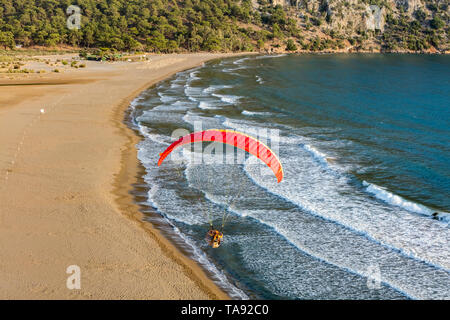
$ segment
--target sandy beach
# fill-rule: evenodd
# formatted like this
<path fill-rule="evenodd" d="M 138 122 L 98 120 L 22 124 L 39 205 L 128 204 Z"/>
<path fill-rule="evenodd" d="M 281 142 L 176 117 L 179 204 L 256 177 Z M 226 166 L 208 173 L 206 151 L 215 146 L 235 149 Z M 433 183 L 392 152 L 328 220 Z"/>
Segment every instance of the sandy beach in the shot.
<path fill-rule="evenodd" d="M 179 71 L 197 66 L 208 60 L 225 56 L 224 54 L 185 54 L 181 55 L 152 55 L 149 61 L 104 63 L 88 61 L 85 69 L 54 73 L 0 77 L 0 299 L 228 299 L 227 295 L 210 280 L 199 266 L 182 254 L 152 226 L 142 220 L 142 216 L 129 193 L 139 170 L 135 146 L 139 139 L 123 122 L 125 111 L 132 99 L 149 86 Z M 81 289 L 69 290 L 66 285 L 69 275 L 66 271 L 70 265 L 80 266 L 81 275 Z"/>

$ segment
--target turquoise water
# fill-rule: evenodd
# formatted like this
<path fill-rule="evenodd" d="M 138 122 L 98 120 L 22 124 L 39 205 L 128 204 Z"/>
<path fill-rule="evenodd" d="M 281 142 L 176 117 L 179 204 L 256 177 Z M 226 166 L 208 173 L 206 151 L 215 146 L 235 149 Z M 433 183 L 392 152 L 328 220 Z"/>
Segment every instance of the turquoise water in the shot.
<path fill-rule="evenodd" d="M 367 299 L 450 298 L 450 169 L 450 81 L 450 59 L 446 56 L 390 55 L 294 55 L 290 56 L 256 56 L 215 61 L 200 68 L 183 72 L 143 93 L 132 105 L 134 124 L 146 138 L 139 145 L 139 158 L 147 170 L 144 178 L 149 187 L 147 203 L 166 219 L 191 253 L 234 298 L 307 299 Z M 277 152 L 284 167 L 285 179 L 278 185 L 270 171 L 253 158 L 235 154 L 236 164 L 219 161 L 197 163 L 191 160 L 197 150 L 178 149 L 179 162 L 168 160 L 160 167 L 155 166 L 159 155 L 172 141 L 171 134 L 177 129 L 195 130 L 200 129 L 223 128 L 239 130 L 263 139 Z M 203 239 L 208 227 L 208 217 L 219 227 L 225 215 L 230 218 L 225 227 L 225 242 L 218 250 L 209 249 Z M 224 159 L 216 149 L 216 159 Z"/>

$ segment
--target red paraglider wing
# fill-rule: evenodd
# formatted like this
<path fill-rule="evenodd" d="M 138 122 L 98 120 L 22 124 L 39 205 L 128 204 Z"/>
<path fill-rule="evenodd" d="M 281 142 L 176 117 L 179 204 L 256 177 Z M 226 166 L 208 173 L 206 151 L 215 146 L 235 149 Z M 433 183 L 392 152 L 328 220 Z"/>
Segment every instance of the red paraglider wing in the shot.
<path fill-rule="evenodd" d="M 281 163 L 275 153 L 274 153 L 263 143 L 252 137 L 242 133 L 230 130 L 218 130 L 214 129 L 212 130 L 208 130 L 196 132 L 190 134 L 182 137 L 170 145 L 164 152 L 160 154 L 160 158 L 157 165 L 160 166 L 166 157 L 176 148 L 183 145 L 198 142 L 206 142 L 213 141 L 231 145 L 244 150 L 262 160 L 274 173 L 277 179 L 278 183 L 282 181 L 283 177 L 283 169 Z"/>

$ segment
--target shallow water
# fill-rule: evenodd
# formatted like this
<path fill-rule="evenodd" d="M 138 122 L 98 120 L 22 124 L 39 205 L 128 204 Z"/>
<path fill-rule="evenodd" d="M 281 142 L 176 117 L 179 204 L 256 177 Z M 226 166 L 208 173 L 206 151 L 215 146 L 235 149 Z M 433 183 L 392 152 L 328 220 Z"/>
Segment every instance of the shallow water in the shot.
<path fill-rule="evenodd" d="M 184 72 L 149 89 L 132 103 L 133 123 L 145 138 L 138 146 L 140 160 L 146 169 L 145 181 L 149 184 L 148 203 L 168 221 L 196 259 L 215 276 L 215 280 L 235 298 L 310 299 L 361 299 L 450 298 L 450 231 L 449 224 L 450 199 L 450 137 L 449 84 L 450 58 L 445 56 L 387 55 L 296 55 L 290 56 L 263 56 L 221 60 Z M 167 158 L 161 167 L 156 166 L 160 153 L 173 141 L 171 136 L 175 129 L 197 130 L 201 129 L 224 128 L 242 131 L 261 138 L 278 153 L 285 172 L 284 180 L 278 185 L 270 170 L 253 158 L 232 152 L 231 158 L 243 161 L 196 163 L 197 149 L 182 148 L 175 152 L 179 162 Z M 218 250 L 208 248 L 204 240 L 209 220 L 219 227 L 225 216 L 229 218 L 225 226 L 225 242 Z M 215 159 L 224 159 L 216 145 Z"/>

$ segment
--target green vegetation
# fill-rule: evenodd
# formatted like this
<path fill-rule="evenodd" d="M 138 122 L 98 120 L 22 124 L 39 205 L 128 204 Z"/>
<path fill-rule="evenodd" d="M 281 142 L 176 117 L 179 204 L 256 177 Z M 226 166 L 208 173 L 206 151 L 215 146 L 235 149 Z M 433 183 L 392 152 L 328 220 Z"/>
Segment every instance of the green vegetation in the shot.
<path fill-rule="evenodd" d="M 444 21 L 437 15 L 435 15 L 433 19 L 430 21 L 430 25 L 432 28 L 437 30 L 442 29 L 445 25 Z"/>
<path fill-rule="evenodd" d="M 292 15 L 288 14 L 288 10 L 278 5 L 273 7 L 268 1 L 260 0 L 259 10 L 254 10 L 250 0 L 95 0 L 0 0 L 0 44 L 11 49 L 17 44 L 27 47 L 34 45 L 52 47 L 65 45 L 88 48 L 107 48 L 113 51 L 145 51 L 166 53 L 184 51 L 251 51 L 264 48 L 266 42 L 276 42 L 290 37 L 301 40 L 301 31 Z M 65 12 L 66 8 L 72 4 L 80 6 L 82 15 L 80 30 L 68 30 L 66 23 L 68 17 Z M 313 18 L 314 25 L 321 25 L 323 20 Z M 105 61 L 105 53 L 94 55 Z M 295 43 L 289 43 L 290 50 L 295 50 Z M 112 59 L 109 53 L 107 60 Z"/>
<path fill-rule="evenodd" d="M 287 43 L 286 50 L 291 51 L 296 51 L 297 49 L 297 47 L 295 43 L 292 39 L 288 39 Z"/>
<path fill-rule="evenodd" d="M 386 0 L 360 0 L 356 6 L 344 0 L 329 2 L 320 1 L 320 7 L 313 10 L 314 2 L 306 0 L 297 9 L 275 5 L 269 0 L 258 0 L 257 9 L 252 6 L 252 0 L 0 0 L 0 49 L 6 51 L 17 47 L 42 46 L 48 48 L 85 48 L 80 57 L 92 60 L 117 60 L 122 58 L 117 52 L 132 51 L 145 51 L 166 53 L 189 51 L 219 51 L 223 52 L 263 50 L 267 48 L 285 48 L 289 51 L 296 51 L 297 47 L 313 51 L 343 49 L 349 44 L 356 50 L 364 49 L 366 44 L 375 43 L 387 50 L 407 49 L 421 51 L 432 46 L 438 49 L 448 49 L 448 37 L 449 27 L 448 4 L 433 0 L 424 0 L 426 6 L 418 9 L 412 14 L 408 14 L 402 8 L 391 8 Z M 356 16 L 366 17 L 368 5 L 377 5 L 384 8 L 386 24 L 383 31 L 367 31 L 360 28 L 363 22 L 353 21 Z M 69 30 L 67 23 L 68 16 L 65 11 L 70 4 L 81 7 L 81 29 Z M 346 29 L 337 26 L 347 13 L 344 9 L 355 15 L 345 22 Z"/>
<path fill-rule="evenodd" d="M 0 45 L 11 48 L 18 44 L 25 46 L 57 46 L 66 45 L 89 48 L 94 47 L 102 47 L 120 50 L 147 50 L 155 52 L 196 51 L 233 51 L 252 50 L 264 36 L 250 29 L 239 27 L 239 23 L 261 24 L 262 16 L 253 11 L 250 0 L 154 0 L 150 1 L 134 0 L 7 0 L 0 0 Z M 289 28 L 289 22 L 282 8 L 278 6 L 270 17 L 266 17 L 266 29 L 270 30 L 275 22 L 280 26 L 274 30 L 275 37 L 281 37 L 283 32 Z M 81 30 L 68 30 L 66 8 L 71 4 L 80 6 L 82 15 Z"/>
<path fill-rule="evenodd" d="M 0 30 L 0 45 L 4 47 L 4 49 L 10 48 L 11 50 L 15 45 L 14 34 L 10 31 L 4 31 Z"/>

